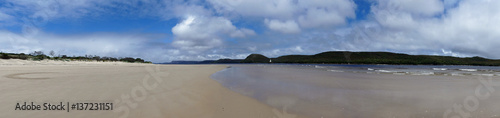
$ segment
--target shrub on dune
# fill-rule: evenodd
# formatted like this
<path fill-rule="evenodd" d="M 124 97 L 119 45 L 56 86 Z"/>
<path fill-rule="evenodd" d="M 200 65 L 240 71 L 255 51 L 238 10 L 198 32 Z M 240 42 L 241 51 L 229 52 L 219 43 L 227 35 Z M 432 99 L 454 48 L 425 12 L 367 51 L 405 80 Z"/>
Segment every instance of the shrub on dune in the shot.
<path fill-rule="evenodd" d="M 0 57 L 2 59 L 10 59 L 9 55 L 4 53 L 2 53 Z"/>

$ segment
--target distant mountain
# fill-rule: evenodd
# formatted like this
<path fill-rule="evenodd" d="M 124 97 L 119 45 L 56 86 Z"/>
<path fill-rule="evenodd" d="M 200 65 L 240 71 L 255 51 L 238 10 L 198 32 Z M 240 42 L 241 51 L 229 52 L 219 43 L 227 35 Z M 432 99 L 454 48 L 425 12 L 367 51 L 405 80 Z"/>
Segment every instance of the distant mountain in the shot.
<path fill-rule="evenodd" d="M 312 55 L 286 55 L 275 58 L 269 58 L 263 55 L 259 54 L 252 54 L 248 56 L 244 59 L 222 59 L 216 60 L 194 61 L 174 61 L 166 64 L 207 64 L 230 63 L 300 63 L 304 64 L 308 63 L 315 64 L 382 64 L 405 65 L 466 65 L 489 66 L 500 66 L 500 60 L 489 59 L 477 56 L 473 57 L 464 57 L 466 58 L 447 56 L 423 55 L 410 55 L 401 53 L 383 52 L 360 52 L 338 51 L 330 51 Z"/>
<path fill-rule="evenodd" d="M 246 56 L 248 57 L 241 62 L 244 63 L 268 63 L 270 62 L 270 58 L 267 57 L 263 55 L 259 54 L 252 54 L 248 56 Z"/>
<path fill-rule="evenodd" d="M 338 51 L 330 51 L 312 55 L 288 55 L 282 56 L 275 58 L 269 58 L 259 54 L 252 54 L 247 57 L 242 63 L 317 63 L 340 64 L 393 64 L 398 65 L 402 64 L 409 65 L 469 65 L 492 66 L 500 66 L 500 60 L 487 59 L 482 57 L 468 57 L 464 58 L 448 56 L 421 55 L 411 55 L 399 53 L 383 52 L 360 52 Z"/>

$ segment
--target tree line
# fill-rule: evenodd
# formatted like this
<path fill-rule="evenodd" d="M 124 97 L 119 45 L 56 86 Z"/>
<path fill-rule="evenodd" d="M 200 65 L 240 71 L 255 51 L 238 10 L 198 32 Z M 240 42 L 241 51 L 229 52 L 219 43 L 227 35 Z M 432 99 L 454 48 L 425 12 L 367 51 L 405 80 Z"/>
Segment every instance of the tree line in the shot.
<path fill-rule="evenodd" d="M 382 64 L 405 65 L 465 65 L 488 66 L 500 66 L 500 59 L 489 59 L 477 56 L 473 57 L 456 57 L 448 56 L 426 55 L 411 55 L 399 53 L 385 52 L 359 52 L 337 51 L 327 51 L 329 52 L 324 52 L 313 55 L 288 55 L 280 56 L 276 58 L 269 58 L 259 54 L 251 54 L 244 60 L 240 63 L 296 63 L 309 64 L 307 63 L 316 64 Z"/>
<path fill-rule="evenodd" d="M 95 55 L 74 56 L 60 55 L 56 55 L 54 51 L 50 51 L 48 54 L 51 56 L 46 55 L 43 51 L 34 51 L 28 54 L 22 53 L 6 53 L 0 52 L 0 58 L 3 59 L 16 59 L 29 60 L 38 61 L 47 59 L 52 60 L 73 61 L 92 61 L 113 62 L 118 62 L 116 61 L 135 63 L 153 63 L 149 61 L 146 61 L 140 58 L 124 57 L 125 58 L 120 57 L 116 58 L 117 57 L 109 57 L 105 56 L 103 57 Z"/>

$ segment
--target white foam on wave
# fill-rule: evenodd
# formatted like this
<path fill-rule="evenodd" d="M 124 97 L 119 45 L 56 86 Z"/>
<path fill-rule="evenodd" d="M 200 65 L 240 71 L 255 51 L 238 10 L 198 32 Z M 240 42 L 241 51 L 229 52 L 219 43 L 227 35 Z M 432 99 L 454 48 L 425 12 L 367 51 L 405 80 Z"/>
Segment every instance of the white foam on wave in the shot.
<path fill-rule="evenodd" d="M 433 72 L 411 72 L 410 75 L 435 75 L 435 73 Z"/>
<path fill-rule="evenodd" d="M 408 73 L 393 73 L 393 75 L 406 75 Z"/>
<path fill-rule="evenodd" d="M 315 68 L 326 68 L 322 66 L 319 66 L 315 65 Z"/>
<path fill-rule="evenodd" d="M 434 75 L 436 73 L 432 72 L 423 72 L 419 74 L 423 75 Z"/>
<path fill-rule="evenodd" d="M 367 68 L 367 70 L 372 71 L 375 69 L 369 68 Z"/>
<path fill-rule="evenodd" d="M 477 69 L 459 69 L 460 71 L 464 71 L 473 72 L 477 71 Z"/>
<path fill-rule="evenodd" d="M 434 70 L 440 70 L 443 71 L 448 69 L 446 68 L 431 68 Z"/>
<path fill-rule="evenodd" d="M 345 71 L 339 70 L 328 70 L 326 71 L 337 72 L 343 72 Z"/>
<path fill-rule="evenodd" d="M 375 71 L 379 72 L 390 73 L 394 71 L 382 70 L 375 70 Z"/>

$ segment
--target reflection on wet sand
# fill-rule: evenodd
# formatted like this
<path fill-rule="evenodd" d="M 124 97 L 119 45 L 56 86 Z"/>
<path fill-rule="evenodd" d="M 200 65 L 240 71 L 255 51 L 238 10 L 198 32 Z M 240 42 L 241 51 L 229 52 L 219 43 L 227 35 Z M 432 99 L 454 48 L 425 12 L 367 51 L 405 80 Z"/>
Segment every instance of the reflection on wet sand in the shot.
<path fill-rule="evenodd" d="M 279 65 L 232 65 L 232 67 L 212 75 L 213 78 L 232 90 L 257 99 L 262 102 L 277 108 L 282 109 L 286 108 L 287 112 L 313 117 L 441 117 L 446 114 L 447 117 L 456 116 L 461 116 L 454 107 L 460 106 L 462 110 L 468 113 L 473 117 L 494 117 L 500 110 L 500 93 L 496 93 L 483 86 L 488 85 L 495 90 L 500 84 L 497 76 L 485 76 L 473 75 L 457 76 L 435 75 L 400 75 L 376 73 L 336 72 L 328 71 L 324 68 L 308 67 L 304 67 L 300 65 L 287 66 Z M 490 94 L 487 98 L 477 99 L 478 102 L 471 101 L 470 96 L 474 97 L 478 94 L 486 94 Z M 477 109 L 465 109 L 471 106 L 477 106 Z M 451 113 L 447 113 L 451 108 Z"/>

